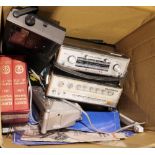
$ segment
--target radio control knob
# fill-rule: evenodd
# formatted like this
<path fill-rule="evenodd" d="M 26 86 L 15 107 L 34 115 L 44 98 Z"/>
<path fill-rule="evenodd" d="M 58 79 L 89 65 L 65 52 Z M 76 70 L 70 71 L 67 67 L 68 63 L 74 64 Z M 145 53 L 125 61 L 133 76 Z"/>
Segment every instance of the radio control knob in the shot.
<path fill-rule="evenodd" d="M 90 87 L 90 92 L 95 92 L 94 88 L 92 87 Z"/>
<path fill-rule="evenodd" d="M 110 96 L 114 95 L 114 92 L 110 91 L 107 92 L 108 96 Z"/>
<path fill-rule="evenodd" d="M 72 83 L 68 83 L 67 86 L 69 88 L 73 88 L 73 84 Z"/>
<path fill-rule="evenodd" d="M 53 92 L 55 95 L 56 91 L 57 90 L 52 90 L 52 94 Z"/>
<path fill-rule="evenodd" d="M 121 71 L 121 66 L 118 64 L 116 64 L 113 66 L 113 70 L 117 72 L 118 73 L 122 72 Z"/>
<path fill-rule="evenodd" d="M 105 94 L 105 90 L 101 90 L 101 93 L 104 94 Z"/>
<path fill-rule="evenodd" d="M 109 63 L 110 63 L 109 59 L 105 58 L 104 61 L 104 62 Z"/>
<path fill-rule="evenodd" d="M 73 56 L 69 56 L 68 58 L 68 62 L 72 64 L 75 64 L 76 62 L 76 57 L 72 55 Z"/>
<path fill-rule="evenodd" d="M 77 85 L 76 88 L 77 90 L 81 90 L 81 85 Z"/>
<path fill-rule="evenodd" d="M 62 81 L 61 81 L 58 83 L 58 87 L 60 87 L 64 86 L 64 82 Z"/>
<path fill-rule="evenodd" d="M 87 59 L 88 55 L 83 56 Z"/>
<path fill-rule="evenodd" d="M 35 23 L 35 16 L 33 15 L 27 15 L 25 18 L 25 24 L 29 26 L 33 26 Z"/>
<path fill-rule="evenodd" d="M 87 90 L 87 86 L 84 85 L 83 88 L 84 92 L 85 91 Z"/>
<path fill-rule="evenodd" d="M 101 91 L 98 87 L 96 90 L 96 93 L 100 94 L 101 92 Z"/>

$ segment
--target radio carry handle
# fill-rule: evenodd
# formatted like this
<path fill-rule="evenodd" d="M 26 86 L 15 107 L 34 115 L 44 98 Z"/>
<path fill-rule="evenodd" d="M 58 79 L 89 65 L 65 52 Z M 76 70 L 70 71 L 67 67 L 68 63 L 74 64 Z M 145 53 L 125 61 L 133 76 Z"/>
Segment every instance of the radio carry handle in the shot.
<path fill-rule="evenodd" d="M 32 6 L 28 7 L 25 7 L 20 9 L 13 12 L 13 16 L 17 18 L 26 14 L 32 13 L 36 13 L 38 11 L 38 7 L 36 6 Z"/>

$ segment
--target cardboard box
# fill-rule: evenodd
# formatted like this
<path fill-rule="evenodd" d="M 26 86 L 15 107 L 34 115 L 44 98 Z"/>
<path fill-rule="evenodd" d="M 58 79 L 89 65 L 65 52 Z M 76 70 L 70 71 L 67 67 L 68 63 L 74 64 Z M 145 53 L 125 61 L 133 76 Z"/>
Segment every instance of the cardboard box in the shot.
<path fill-rule="evenodd" d="M 0 147 L 2 144 L 2 134 L 1 127 L 2 129 L 1 120 L 1 105 L 0 107 Z M 2 7 L 0 5 L 0 42 L 1 40 L 1 23 L 2 11 Z M 1 50 L 1 42 L 0 44 L 0 52 Z M 1 100 L 0 98 L 0 102 L 1 104 Z M 1 81 L 1 76 L 0 79 Z M 1 90 L 1 86 L 0 88 Z"/>
<path fill-rule="evenodd" d="M 145 132 L 129 138 L 123 141 L 113 142 L 101 144 L 83 144 L 57 145 L 35 146 L 36 147 L 68 147 L 66 148 L 75 147 L 155 147 L 155 94 L 154 96 L 155 88 L 155 68 L 154 70 L 155 62 L 155 7 L 40 7 L 39 15 L 44 16 L 49 18 L 53 18 L 60 21 L 61 25 L 67 28 L 67 36 L 77 37 L 89 39 L 101 39 L 108 43 L 115 44 L 118 51 L 130 57 L 131 61 L 127 78 L 125 81 L 124 90 L 123 94 L 118 105 L 119 110 L 123 113 L 135 120 L 138 121 L 146 122 L 145 128 Z M 9 137 L 3 136 L 3 147 L 29 147 L 27 146 L 23 146 L 12 144 L 12 139 Z M 5 19 L 10 8 L 11 7 L 3 7 L 4 15 L 4 19 Z"/>

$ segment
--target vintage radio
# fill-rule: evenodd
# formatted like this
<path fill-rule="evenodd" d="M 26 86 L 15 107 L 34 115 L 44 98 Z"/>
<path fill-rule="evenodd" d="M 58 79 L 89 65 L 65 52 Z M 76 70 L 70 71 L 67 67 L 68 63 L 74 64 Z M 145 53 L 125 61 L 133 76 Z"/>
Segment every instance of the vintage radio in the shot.
<path fill-rule="evenodd" d="M 75 78 L 61 75 L 56 74 L 52 74 L 50 78 L 50 80 L 48 88 L 46 94 L 49 97 L 57 98 L 61 98 L 71 100 L 73 101 L 85 103 L 98 105 L 110 107 L 116 107 L 117 104 L 122 92 L 122 88 L 114 86 L 115 85 L 109 85 L 98 83 L 96 83 L 88 81 Z"/>
<path fill-rule="evenodd" d="M 57 129 L 64 128 L 74 125 L 76 121 L 81 119 L 81 107 L 76 103 L 71 103 L 69 104 L 63 101 L 56 99 L 45 97 L 45 93 L 43 92 L 42 88 L 38 86 L 34 86 L 33 89 L 33 100 L 39 112 L 41 118 L 40 119 L 41 133 L 44 134 L 49 130 L 53 130 Z"/>
<path fill-rule="evenodd" d="M 127 72 L 127 69 L 130 59 L 118 54 L 114 53 L 114 51 L 105 50 L 100 48 L 92 48 L 92 49 L 85 47 L 87 46 L 82 46 L 82 48 L 80 48 L 79 44 L 77 47 L 75 43 L 74 44 L 74 45 L 68 43 L 63 45 L 62 45 L 59 51 L 59 54 L 58 54 L 56 63 L 62 66 L 73 70 L 78 71 L 94 74 L 110 76 L 115 77 L 120 77 L 120 78 L 124 77 L 126 72 Z"/>
<path fill-rule="evenodd" d="M 28 59 L 29 58 L 28 62 L 30 62 L 30 66 L 40 73 L 47 63 L 49 63 L 55 53 L 59 48 L 62 44 L 65 36 L 65 29 L 58 24 L 53 21 L 48 21 L 44 19 L 43 19 L 36 15 L 37 7 L 27 7 L 25 8 L 20 9 L 14 8 L 12 9 L 7 17 L 5 26 L 5 30 L 3 42 L 3 53 L 8 54 L 8 53 L 12 55 L 15 54 L 20 54 L 29 55 Z"/>

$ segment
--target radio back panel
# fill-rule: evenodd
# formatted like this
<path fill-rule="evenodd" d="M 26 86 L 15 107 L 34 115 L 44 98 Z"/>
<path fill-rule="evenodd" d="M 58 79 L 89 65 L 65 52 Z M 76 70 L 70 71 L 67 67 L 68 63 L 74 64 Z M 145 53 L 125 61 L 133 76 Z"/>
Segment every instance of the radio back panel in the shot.
<path fill-rule="evenodd" d="M 61 46 L 57 59 L 57 63 L 62 66 L 68 68 L 79 71 L 97 74 L 102 75 L 117 77 L 124 77 L 126 72 L 127 72 L 127 69 L 130 59 L 117 55 L 113 53 L 104 52 L 103 55 L 101 52 L 97 52 L 97 50 L 92 51 L 80 48 L 70 46 L 66 45 L 62 45 L 64 46 Z"/>
<path fill-rule="evenodd" d="M 122 89 L 123 88 L 109 86 L 107 85 L 99 84 L 81 80 L 73 78 L 53 74 L 51 77 L 51 78 L 47 91 L 46 95 L 50 97 L 67 99 L 70 100 L 85 103 L 99 105 L 111 107 L 116 107 L 117 104 L 121 95 Z"/>

